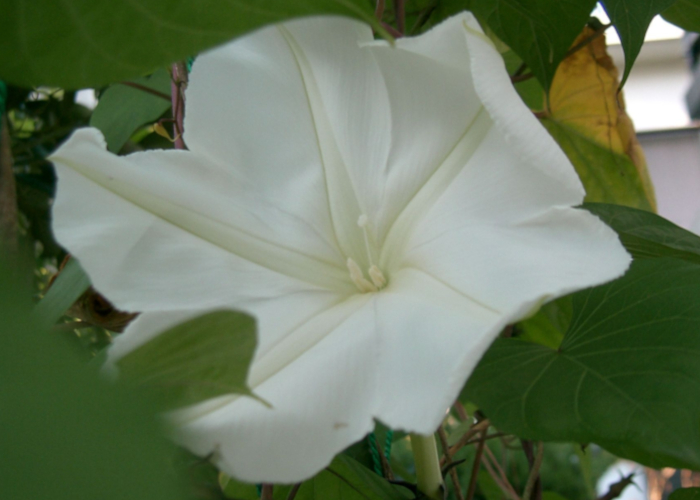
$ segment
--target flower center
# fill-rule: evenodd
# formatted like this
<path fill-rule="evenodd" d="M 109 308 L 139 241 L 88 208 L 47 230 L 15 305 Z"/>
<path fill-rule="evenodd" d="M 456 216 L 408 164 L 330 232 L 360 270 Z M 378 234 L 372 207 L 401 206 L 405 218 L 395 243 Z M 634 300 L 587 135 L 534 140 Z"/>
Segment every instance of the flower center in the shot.
<path fill-rule="evenodd" d="M 349 257 L 347 260 L 347 265 L 351 279 L 361 293 L 376 292 L 386 286 L 387 281 L 381 270 L 373 263 L 369 244 L 369 240 L 367 232 L 367 227 L 368 219 L 366 215 L 362 213 L 357 222 L 358 226 L 362 229 L 368 259 L 370 266 L 367 272 L 369 281 L 365 276 L 362 270 L 355 260 Z"/>

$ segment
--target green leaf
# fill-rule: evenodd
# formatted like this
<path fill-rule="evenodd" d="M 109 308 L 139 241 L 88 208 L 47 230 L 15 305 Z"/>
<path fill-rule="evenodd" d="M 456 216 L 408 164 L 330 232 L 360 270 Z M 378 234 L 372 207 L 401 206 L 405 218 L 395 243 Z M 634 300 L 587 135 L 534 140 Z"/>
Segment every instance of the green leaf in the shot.
<path fill-rule="evenodd" d="M 89 279 L 75 258 L 71 258 L 60 272 L 50 288 L 41 301 L 34 307 L 33 314 L 40 328 L 47 328 L 55 324 L 89 287 L 90 283 Z"/>
<path fill-rule="evenodd" d="M 472 0 L 440 0 L 436 2 L 435 8 L 431 16 L 432 24 L 437 24 L 443 20 L 465 10 L 473 10 L 471 6 Z"/>
<path fill-rule="evenodd" d="M 528 0 L 471 0 L 471 8 L 480 18 L 484 19 L 497 36 L 502 40 L 525 61 L 542 86 L 548 90 L 557 67 L 588 20 L 595 5 L 595 0 L 568 0 L 550 1 Z"/>
<path fill-rule="evenodd" d="M 354 17 L 370 23 L 375 23 L 371 4 L 365 0 L 238 0 L 234 2 L 222 2 L 218 0 L 153 0 L 97 2 L 93 0 L 11 0 L 5 3 L 0 21 L 0 78 L 19 86 L 49 85 L 72 89 L 99 86 L 143 75 L 177 60 L 182 59 L 264 25 L 306 15 L 332 14 Z"/>
<path fill-rule="evenodd" d="M 700 237 L 651 212 L 644 211 L 618 205 L 595 203 L 586 203 L 582 207 L 598 216 L 605 223 L 618 233 L 623 244 L 635 259 L 667 257 L 672 257 L 700 264 Z"/>
<path fill-rule="evenodd" d="M 208 399 L 227 394 L 253 395 L 246 383 L 247 374 L 256 346 L 256 324 L 252 317 L 243 313 L 231 311 L 214 311 L 180 324 L 158 335 L 151 340 L 120 358 L 116 363 L 122 377 L 147 387 L 159 395 L 163 406 L 167 410 L 191 405 Z"/>
<path fill-rule="evenodd" d="M 660 14 L 667 21 L 682 28 L 687 31 L 700 32 L 700 0 L 678 0 Z"/>
<path fill-rule="evenodd" d="M 0 317 L 3 321 L 0 336 L 0 439 L 0 498 L 18 500 L 42 499 L 61 500 L 91 499 L 110 500 L 176 500 L 184 498 L 170 463 L 173 450 L 165 439 L 148 399 L 125 386 L 105 383 L 96 371 L 78 361 L 63 337 L 52 334 L 30 322 L 31 305 L 28 292 L 12 281 L 4 270 L 0 268 Z"/>
<path fill-rule="evenodd" d="M 303 483 L 296 496 L 296 500 L 325 500 L 332 499 L 355 500 L 405 500 L 413 497 L 407 489 L 393 485 L 347 455 L 339 454 L 327 468 L 311 479 Z"/>
<path fill-rule="evenodd" d="M 219 485 L 225 497 L 232 500 L 260 500 L 259 485 L 241 482 L 222 473 L 219 473 Z M 273 495 L 272 500 L 287 500 L 294 485 L 275 484 L 273 488 Z"/>
<path fill-rule="evenodd" d="M 700 468 L 700 332 L 700 266 L 679 260 L 666 258 L 635 261 L 625 277 L 605 285 L 573 294 L 574 316 L 560 349 L 554 349 L 513 339 L 498 339 L 486 354 L 467 383 L 464 396 L 475 402 L 500 430 L 530 439 L 552 441 L 595 442 L 617 455 L 654 467 Z"/>
<path fill-rule="evenodd" d="M 564 334 L 568 328 L 572 314 L 572 304 L 570 295 L 544 305 L 535 315 L 519 323 L 518 328 L 521 333 L 518 337 L 521 340 L 527 341 L 557 349 L 563 340 Z"/>
<path fill-rule="evenodd" d="M 671 493 L 668 500 L 700 500 L 700 488 L 684 488 L 678 489 Z"/>
<path fill-rule="evenodd" d="M 541 122 L 564 151 L 574 166 L 586 190 L 586 201 L 593 202 L 616 203 L 646 210 L 651 210 L 642 182 L 636 167 L 628 157 L 613 152 L 597 144 L 571 128 L 545 117 Z"/>
<path fill-rule="evenodd" d="M 219 485 L 225 497 L 230 499 L 241 500 L 259 500 L 260 496 L 256 485 L 238 481 L 223 473 L 219 473 Z M 274 497 L 278 497 L 277 492 L 278 488 L 274 488 L 273 491 Z"/>
<path fill-rule="evenodd" d="M 500 487 L 486 470 L 481 469 L 478 473 L 477 478 L 477 484 L 481 494 L 486 500 L 503 500 L 505 497 Z"/>
<path fill-rule="evenodd" d="M 642 47 L 647 29 L 653 18 L 673 4 L 675 0 L 601 0 L 607 14 L 619 35 L 625 56 L 625 67 L 620 87 L 624 85 L 631 69 Z"/>
<path fill-rule="evenodd" d="M 352 458 L 345 454 L 339 454 L 329 466 L 310 479 L 302 483 L 296 495 L 295 500 L 327 500 L 331 499 L 354 500 L 406 500 L 414 497 L 404 488 L 393 485 Z M 241 482 L 222 474 L 219 480 L 222 490 L 227 498 L 239 500 L 258 500 L 257 486 Z M 273 485 L 273 500 L 286 500 L 292 486 L 284 485 Z"/>
<path fill-rule="evenodd" d="M 98 105 L 94 110 L 90 120 L 90 126 L 98 128 L 104 135 L 109 151 L 117 153 L 137 129 L 143 125 L 157 120 L 170 106 L 171 78 L 167 70 L 161 69 L 150 76 L 136 79 L 131 82 L 145 87 L 165 95 L 160 97 L 144 90 L 121 84 L 114 84 L 104 91 L 100 97 Z"/>

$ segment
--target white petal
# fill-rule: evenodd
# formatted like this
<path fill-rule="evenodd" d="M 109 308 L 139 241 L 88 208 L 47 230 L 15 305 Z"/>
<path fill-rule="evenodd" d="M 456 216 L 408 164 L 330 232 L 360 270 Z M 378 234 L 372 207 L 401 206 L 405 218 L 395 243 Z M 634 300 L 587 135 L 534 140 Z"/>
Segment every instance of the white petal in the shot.
<path fill-rule="evenodd" d="M 458 19 L 454 18 L 418 37 L 397 40 L 395 48 L 383 43 L 376 43 L 369 47 L 377 59 L 387 87 L 391 106 L 391 150 L 387 163 L 382 199 L 383 203 L 375 215 L 377 239 L 383 241 L 390 226 L 401 211 L 438 170 L 456 146 L 466 135 L 474 132 L 471 128 L 482 105 L 473 87 L 464 37 L 464 28 Z M 455 43 L 459 44 L 458 59 L 445 64 L 444 55 Z"/>
<path fill-rule="evenodd" d="M 418 268 L 489 307 L 500 312 L 512 321 L 520 319 L 539 303 L 577 290 L 605 282 L 620 276 L 628 267 L 630 258 L 621 245 L 616 234 L 596 217 L 583 210 L 567 208 L 554 208 L 524 220 L 518 218 L 511 223 L 492 224 L 479 222 L 469 217 L 468 212 L 457 210 L 449 211 L 447 207 L 440 206 L 426 216 L 415 232 L 402 265 Z"/>
<path fill-rule="evenodd" d="M 555 178 L 560 184 L 559 189 L 561 196 L 568 196 L 570 206 L 581 202 L 585 193 L 582 185 L 573 167 L 566 156 L 553 139 L 523 102 L 513 87 L 501 56 L 488 38 L 484 36 L 476 19 L 470 15 L 464 13 L 461 17 L 466 36 L 466 44 L 471 60 L 471 70 L 474 77 L 474 86 L 479 97 L 490 116 L 508 144 L 512 147 L 523 163 L 534 169 L 541 170 L 544 174 Z"/>
<path fill-rule="evenodd" d="M 387 266 L 395 260 L 416 220 L 420 219 L 444 194 L 460 175 L 464 179 L 468 170 L 470 191 L 456 191 L 462 202 L 476 207 L 488 217 L 499 217 L 503 201 L 499 195 L 507 193 L 520 199 L 507 206 L 507 210 L 526 210 L 521 215 L 544 210 L 553 205 L 576 205 L 582 201 L 584 192 L 572 166 L 564 154 L 519 98 L 511 83 L 500 56 L 480 30 L 472 14 L 464 13 L 449 19 L 423 36 L 405 40 L 402 48 L 443 69 L 441 73 L 436 69 L 423 76 L 425 87 L 444 98 L 444 104 L 433 108 L 441 110 L 435 121 L 445 118 L 454 131 L 455 126 L 460 132 L 456 142 L 450 132 L 440 131 L 441 138 L 451 137 L 451 148 L 438 164 L 422 172 L 419 165 L 407 178 L 398 177 L 404 189 L 413 182 L 412 197 L 392 226 L 383 249 L 382 265 Z M 455 84 L 444 90 L 434 83 L 429 83 L 430 74 L 449 74 L 451 78 L 440 77 Z M 460 111 L 465 120 L 459 127 L 455 121 L 449 123 L 449 106 Z M 440 139 L 432 138 L 431 142 L 439 144 Z M 499 192 L 494 183 L 503 185 Z"/>
<path fill-rule="evenodd" d="M 391 427 L 426 434 L 432 434 L 445 416 L 445 412 L 453 403 L 467 378 L 485 351 L 505 324 L 505 319 L 498 313 L 482 305 L 435 278 L 415 268 L 407 268 L 392 276 L 390 285 L 377 296 L 377 329 L 380 342 L 379 374 L 378 381 L 380 390 L 378 418 Z"/>
<path fill-rule="evenodd" d="M 264 199 L 272 200 L 290 213 L 307 221 L 324 234 L 333 234 L 319 149 L 304 86 L 287 43 L 276 28 L 269 27 L 200 55 L 193 66 L 186 93 L 185 140 L 190 150 L 209 159 L 231 173 L 242 184 L 250 186 Z"/>
<path fill-rule="evenodd" d="M 243 177 L 260 186 L 263 193 L 316 225 L 332 228 L 339 246 L 345 253 L 359 259 L 365 254 L 362 235 L 355 222 L 366 209 L 363 205 L 378 200 L 379 183 L 372 179 L 379 176 L 388 152 L 390 127 L 386 91 L 372 55 L 360 49 L 359 44 L 372 40 L 371 30 L 366 25 L 344 18 L 314 18 L 299 20 L 261 30 L 202 56 L 195 63 L 187 95 L 186 142 L 191 149 L 239 168 Z M 319 207 L 323 208 L 324 221 L 318 217 Z M 212 134 L 212 129 L 222 132 Z"/>
<path fill-rule="evenodd" d="M 179 425 L 176 439 L 200 456 L 215 452 L 214 462 L 226 473 L 249 482 L 295 482 L 311 476 L 330 462 L 335 454 L 364 436 L 373 428 L 373 410 L 376 405 L 376 352 L 375 315 L 371 294 L 355 297 L 326 310 L 294 330 L 288 340 L 255 362 L 250 375 L 251 388 L 258 396 L 271 404 L 272 409 L 251 398 L 241 397 L 211 403 L 180 412 L 173 417 Z"/>
<path fill-rule="evenodd" d="M 51 158 L 56 165 L 59 179 L 54 212 L 54 230 L 58 240 L 74 254 L 86 269 L 96 287 L 119 307 L 138 311 L 235 306 L 237 302 L 326 287 L 352 292 L 344 262 L 322 236 L 302 220 L 265 202 L 246 186 L 238 184 L 230 174 L 191 152 L 181 151 L 157 151 L 118 157 L 107 152 L 99 132 L 93 129 L 78 130 Z"/>

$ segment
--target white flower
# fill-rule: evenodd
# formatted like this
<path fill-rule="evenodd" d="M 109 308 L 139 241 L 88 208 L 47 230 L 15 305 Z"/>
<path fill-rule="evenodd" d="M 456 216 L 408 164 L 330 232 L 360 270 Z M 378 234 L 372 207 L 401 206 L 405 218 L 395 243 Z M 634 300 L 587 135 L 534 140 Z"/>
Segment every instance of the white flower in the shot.
<path fill-rule="evenodd" d="M 166 327 L 212 308 L 231 307 L 251 312 L 259 319 L 259 343 L 249 377 L 251 387 L 272 409 L 249 397 L 224 396 L 177 413 L 179 441 L 201 456 L 215 451 L 220 468 L 246 481 L 290 482 L 306 478 L 326 466 L 335 454 L 371 431 L 375 417 L 393 428 L 432 434 L 485 350 L 504 326 L 524 316 L 542 301 L 615 278 L 625 271 L 630 260 L 614 233 L 590 213 L 571 208 L 582 201 L 584 191 L 569 161 L 515 94 L 500 57 L 470 14 L 461 14 L 419 37 L 398 40 L 395 47 L 374 39 L 368 26 L 344 18 L 311 18 L 268 27 L 200 56 L 194 65 L 187 94 L 185 139 L 190 151 L 152 151 L 120 157 L 107 153 L 99 131 L 81 129 L 52 156 L 59 175 L 54 227 L 58 239 L 81 261 L 97 288 L 121 309 L 144 312 L 115 343 L 110 356 L 118 358 Z"/>

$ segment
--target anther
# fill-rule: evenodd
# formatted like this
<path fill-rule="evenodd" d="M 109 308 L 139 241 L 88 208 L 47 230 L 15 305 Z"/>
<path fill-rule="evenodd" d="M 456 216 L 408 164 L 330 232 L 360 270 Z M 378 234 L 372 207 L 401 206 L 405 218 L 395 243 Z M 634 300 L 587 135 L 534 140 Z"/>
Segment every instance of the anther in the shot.
<path fill-rule="evenodd" d="M 347 258 L 347 267 L 349 271 L 351 279 L 353 282 L 362 293 L 374 292 L 378 291 L 378 287 L 376 286 L 365 278 L 360 267 L 352 258 Z"/>

